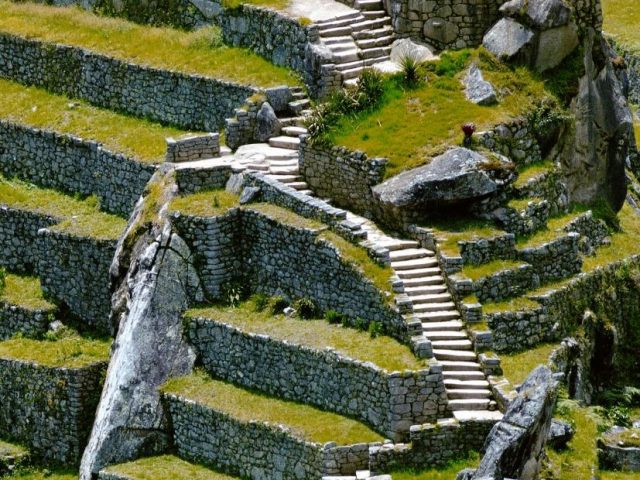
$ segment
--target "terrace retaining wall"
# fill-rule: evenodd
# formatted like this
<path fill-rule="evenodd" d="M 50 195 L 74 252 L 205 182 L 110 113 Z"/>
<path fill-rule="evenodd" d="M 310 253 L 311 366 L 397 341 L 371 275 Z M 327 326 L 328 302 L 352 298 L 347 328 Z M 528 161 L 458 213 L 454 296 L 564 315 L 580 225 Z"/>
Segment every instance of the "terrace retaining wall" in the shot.
<path fill-rule="evenodd" d="M 18 209 L 3 204 L 0 208 L 0 249 L 2 253 L 0 257 L 0 265 L 13 272 L 20 273 L 32 273 L 37 269 L 38 255 L 36 245 L 38 238 L 38 230 L 48 227 L 60 222 L 52 217 L 40 214 Z"/>
<path fill-rule="evenodd" d="M 0 341 L 9 339 L 18 334 L 30 338 L 39 338 L 48 330 L 49 324 L 53 319 L 54 307 L 47 309 L 30 309 L 20 306 L 10 304 L 4 301 L 0 301 Z"/>

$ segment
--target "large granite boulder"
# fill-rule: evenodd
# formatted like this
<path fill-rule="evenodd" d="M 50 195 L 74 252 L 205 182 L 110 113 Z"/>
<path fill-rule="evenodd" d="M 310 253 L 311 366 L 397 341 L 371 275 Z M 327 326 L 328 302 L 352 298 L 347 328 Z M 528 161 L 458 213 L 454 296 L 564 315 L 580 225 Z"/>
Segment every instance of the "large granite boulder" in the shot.
<path fill-rule="evenodd" d="M 499 59 L 509 61 L 516 60 L 528 63 L 533 52 L 533 44 L 535 37 L 535 32 L 512 18 L 503 18 L 490 29 L 485 35 L 483 39 L 483 44 L 485 48 Z"/>
<path fill-rule="evenodd" d="M 418 43 L 411 39 L 405 38 L 394 41 L 391 48 L 390 59 L 393 62 L 400 65 L 405 58 L 409 58 L 418 63 L 434 60 L 438 58 L 429 46 L 419 43 Z"/>
<path fill-rule="evenodd" d="M 539 366 L 529 376 L 521 386 L 516 397 L 511 403 L 502 420 L 494 426 L 486 440 L 484 449 L 485 453 L 478 468 L 470 478 L 474 480 L 489 479 L 502 480 L 506 479 L 533 480 L 537 478 L 552 420 L 552 415 L 558 392 L 558 383 L 551 371 L 546 366 Z"/>
<path fill-rule="evenodd" d="M 571 20 L 571 8 L 562 0 L 512 0 L 503 4 L 499 11 L 506 16 L 514 18 L 525 24 L 541 30 L 568 25 Z"/>
<path fill-rule="evenodd" d="M 505 157 L 494 155 L 490 158 L 466 148 L 453 148 L 432 160 L 428 165 L 404 172 L 373 188 L 374 196 L 384 205 L 389 205 L 396 208 L 415 209 L 419 210 L 434 205 L 463 203 L 488 196 L 496 192 L 513 169 L 513 164 Z"/>

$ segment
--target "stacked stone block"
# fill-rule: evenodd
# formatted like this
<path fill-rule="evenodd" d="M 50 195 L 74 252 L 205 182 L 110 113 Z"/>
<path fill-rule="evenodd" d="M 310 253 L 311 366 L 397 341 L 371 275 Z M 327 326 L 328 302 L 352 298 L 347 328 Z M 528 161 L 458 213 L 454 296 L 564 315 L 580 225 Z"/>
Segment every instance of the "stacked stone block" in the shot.
<path fill-rule="evenodd" d="M 55 311 L 54 307 L 46 309 L 31 309 L 20 306 L 8 304 L 9 303 L 0 300 L 0 340 L 7 340 L 17 335 L 21 335 L 25 337 L 36 338 L 41 337 L 48 329 Z"/>
<path fill-rule="evenodd" d="M 0 206 L 0 249 L 2 253 L 0 257 L 0 265 L 11 271 L 19 273 L 31 273 L 37 268 L 38 256 L 36 245 L 38 238 L 38 230 L 48 227 L 60 222 L 54 218 L 40 214 L 12 208 L 8 206 Z"/>
<path fill-rule="evenodd" d="M 533 270 L 543 284 L 555 280 L 565 278 L 580 272 L 583 264 L 579 249 L 579 244 L 580 234 L 576 232 L 570 232 L 540 246 L 524 248 L 518 251 L 518 258 L 530 264 L 533 268 Z"/>
<path fill-rule="evenodd" d="M 174 163 L 190 162 L 204 159 L 216 157 L 220 155 L 220 135 L 217 133 L 210 133 L 205 135 L 200 135 L 188 134 L 175 139 L 171 137 L 166 139 L 167 147 L 165 162 Z"/>

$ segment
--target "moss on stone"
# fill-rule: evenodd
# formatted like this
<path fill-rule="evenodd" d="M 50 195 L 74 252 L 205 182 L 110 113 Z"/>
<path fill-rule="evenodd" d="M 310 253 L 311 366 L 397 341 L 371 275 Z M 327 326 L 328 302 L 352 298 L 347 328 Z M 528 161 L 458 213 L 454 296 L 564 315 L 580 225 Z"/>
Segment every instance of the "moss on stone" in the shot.
<path fill-rule="evenodd" d="M 6 80 L 0 79 L 0 119 L 28 126 L 83 138 L 103 144 L 106 149 L 129 156 L 141 162 L 154 164 L 163 162 L 166 149 L 166 137 L 178 137 L 186 132 L 142 119 L 138 119 L 89 105 L 83 101 L 49 93 L 45 90 L 33 87 L 28 87 Z"/>
<path fill-rule="evenodd" d="M 160 456 L 144 458 L 134 461 L 109 467 L 103 470 L 107 473 L 114 474 L 136 480 L 169 480 L 178 479 L 201 480 L 233 480 L 239 478 L 230 476 L 200 465 L 188 462 L 172 455 L 163 455 Z"/>
<path fill-rule="evenodd" d="M 52 7 L 30 3 L 18 4 L 1 0 L 0 30 L 24 37 L 83 48 L 132 63 L 143 64 L 157 68 L 263 87 L 300 84 L 299 80 L 291 71 L 273 64 L 247 49 L 227 47 L 222 44 L 217 27 L 210 27 L 193 32 L 139 25 L 122 19 L 102 17 L 77 8 Z"/>
<path fill-rule="evenodd" d="M 61 222 L 52 229 L 76 236 L 108 240 L 118 239 L 126 227 L 126 221 L 120 217 L 99 211 L 99 204 L 96 197 L 90 197 L 84 200 L 80 200 L 53 190 L 40 188 L 28 183 L 17 180 L 8 180 L 0 175 L 0 203 L 10 207 L 52 217 Z"/>
<path fill-rule="evenodd" d="M 283 315 L 273 315 L 266 309 L 258 311 L 255 300 L 249 300 L 236 307 L 213 306 L 189 310 L 186 314 L 187 318 L 206 318 L 231 325 L 247 333 L 264 334 L 279 340 L 285 341 L 319 350 L 329 347 L 346 356 L 364 362 L 370 362 L 388 371 L 418 370 L 428 368 L 425 361 L 416 358 L 408 347 L 387 336 L 379 336 L 373 339 L 369 333 L 330 323 L 324 320 L 306 320 L 287 317 Z"/>
<path fill-rule="evenodd" d="M 383 440 L 381 436 L 363 424 L 355 420 L 306 405 L 271 397 L 210 378 L 204 372 L 198 371 L 191 375 L 170 380 L 163 388 L 164 392 L 176 395 L 202 404 L 244 422 L 256 421 L 285 426 L 289 429 L 292 435 L 307 441 L 319 443 L 335 442 L 339 445 L 347 445 L 366 442 L 379 442 Z"/>
<path fill-rule="evenodd" d="M 466 277 L 474 281 L 484 277 L 488 277 L 496 274 L 502 271 L 515 269 L 527 264 L 524 262 L 512 260 L 505 260 L 499 259 L 491 262 L 475 266 L 466 266 L 462 269 L 461 274 Z"/>
<path fill-rule="evenodd" d="M 7 304 L 17 306 L 24 309 L 37 311 L 46 310 L 51 310 L 56 307 L 44 299 L 39 278 L 7 274 L 5 278 L 5 283 L 4 288 L 0 288 L 0 302 L 4 302 Z"/>
<path fill-rule="evenodd" d="M 108 361 L 111 340 L 93 339 L 73 334 L 57 340 L 35 340 L 20 338 L 11 339 L 0 343 L 0 358 L 31 362 L 48 367 L 56 367 L 75 368 L 84 367 L 99 362 L 104 362 Z"/>

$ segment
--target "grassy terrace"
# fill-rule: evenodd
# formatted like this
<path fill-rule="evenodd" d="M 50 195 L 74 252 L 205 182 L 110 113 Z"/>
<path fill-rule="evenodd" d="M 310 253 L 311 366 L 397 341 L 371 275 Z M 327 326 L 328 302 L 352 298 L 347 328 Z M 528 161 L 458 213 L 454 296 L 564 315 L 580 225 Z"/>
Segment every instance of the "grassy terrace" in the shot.
<path fill-rule="evenodd" d="M 93 339 L 82 337 L 76 334 L 70 334 L 58 340 L 34 340 L 18 338 L 0 342 L 0 358 L 7 359 L 14 359 L 38 364 L 43 366 L 52 367 L 80 368 L 98 362 L 105 362 L 109 359 L 110 340 Z"/>
<path fill-rule="evenodd" d="M 50 310 L 56 307 L 44 299 L 39 278 L 7 274 L 5 278 L 5 282 L 4 287 L 0 287 L 0 302 L 21 307 L 25 309 L 37 311 L 38 310 Z"/>
<path fill-rule="evenodd" d="M 637 28 L 640 23 L 640 3 L 634 0 L 602 0 L 602 4 L 604 19 L 604 28 L 605 32 L 611 35 L 624 44 L 635 49 L 640 49 L 640 30 Z"/>
<path fill-rule="evenodd" d="M 459 471 L 468 468 L 474 468 L 478 466 L 480 458 L 477 453 L 471 453 L 467 459 L 461 459 L 451 462 L 443 467 L 431 469 L 419 470 L 401 470 L 391 472 L 393 480 L 455 480 Z"/>
<path fill-rule="evenodd" d="M 108 110 L 92 106 L 85 102 L 60 95 L 55 95 L 34 87 L 27 87 L 0 78 L 0 118 L 16 123 L 76 136 L 100 142 L 109 150 L 122 153 L 144 163 L 161 163 L 164 159 L 166 148 L 165 138 L 180 136 L 186 132 L 148 121 L 118 114 Z"/>
<path fill-rule="evenodd" d="M 390 161 L 385 175 L 390 177 L 402 171 L 427 163 L 428 159 L 444 151 L 447 147 L 462 143 L 461 124 L 474 122 L 480 131 L 531 111 L 536 103 L 549 96 L 542 80 L 536 78 L 524 68 L 510 69 L 503 66 L 481 51 L 463 51 L 451 55 L 428 68 L 428 80 L 415 88 L 405 88 L 398 76 L 388 80 L 381 107 L 377 109 L 344 119 L 333 130 L 329 137 L 333 143 L 364 151 L 371 157 L 386 157 Z M 478 61 L 487 79 L 493 83 L 500 94 L 500 103 L 494 106 L 481 106 L 473 104 L 466 100 L 460 80 L 466 67 L 472 60 Z"/>
<path fill-rule="evenodd" d="M 188 376 L 170 380 L 162 389 L 167 393 L 171 393 L 205 405 L 215 410 L 229 415 L 243 422 L 257 421 L 285 425 L 298 438 L 317 443 L 335 442 L 341 445 L 348 445 L 356 443 L 383 441 L 382 437 L 360 422 L 335 414 L 323 411 L 310 406 L 282 400 L 246 390 L 208 377 L 201 371 Z"/>
<path fill-rule="evenodd" d="M 78 480 L 78 472 L 70 469 L 56 469 L 52 470 L 48 469 L 24 468 L 20 468 L 3 478 L 15 480 Z"/>
<path fill-rule="evenodd" d="M 286 84 L 292 85 L 301 83 L 289 70 L 276 66 L 246 49 L 226 47 L 222 44 L 220 31 L 216 27 L 205 28 L 191 33 L 168 28 L 156 28 L 140 25 L 120 19 L 101 17 L 78 8 L 53 7 L 28 3 L 17 4 L 4 0 L 0 0 L 0 31 L 43 41 L 79 47 L 119 59 L 160 69 L 169 70 L 262 87 L 268 87 Z"/>
<path fill-rule="evenodd" d="M 550 354 L 560 345 L 556 344 L 544 344 L 535 348 L 521 352 L 509 354 L 504 353 L 500 355 L 501 365 L 503 369 L 504 375 L 512 384 L 516 385 L 522 383 L 533 369 L 542 364 L 547 365 Z"/>
<path fill-rule="evenodd" d="M 317 221 L 305 218 L 291 211 L 269 203 L 257 203 L 240 207 L 261 213 L 281 223 L 298 228 L 304 228 L 314 230 L 323 230 L 318 237 L 334 245 L 346 261 L 360 269 L 366 277 L 370 279 L 374 285 L 390 299 L 392 295 L 390 280 L 393 273 L 390 267 L 382 267 L 369 257 L 365 249 L 352 244 L 338 235 L 328 230 L 327 226 Z M 238 197 L 224 190 L 211 190 L 174 198 L 170 206 L 171 211 L 178 211 L 185 215 L 201 216 L 203 217 L 223 215 L 228 209 L 239 206 Z"/>
<path fill-rule="evenodd" d="M 518 169 L 519 176 L 513 185 L 517 188 L 521 188 L 526 185 L 529 180 L 543 174 L 553 170 L 553 163 L 547 160 L 543 161 L 535 162 Z"/>
<path fill-rule="evenodd" d="M 531 235 L 526 237 L 522 237 L 517 240 L 517 247 L 521 249 L 526 248 L 534 248 L 561 237 L 566 236 L 567 232 L 563 231 L 570 222 L 586 211 L 586 208 L 574 208 L 573 212 L 549 219 L 547 223 L 547 227 L 538 231 Z"/>
<path fill-rule="evenodd" d="M 458 244 L 461 241 L 468 241 L 480 239 L 490 239 L 506 233 L 494 227 L 492 223 L 473 218 L 465 219 L 422 225 L 425 227 L 432 229 L 434 233 L 439 246 L 443 253 L 452 256 L 460 255 Z"/>
<path fill-rule="evenodd" d="M 462 275 L 474 281 L 484 277 L 491 276 L 499 272 L 514 269 L 527 264 L 524 262 L 509 260 L 494 260 L 494 261 L 476 266 L 466 266 L 461 270 Z"/>
<path fill-rule="evenodd" d="M 23 457 L 29 453 L 27 449 L 18 445 L 6 442 L 5 442 L 0 439 L 0 459 L 5 458 L 9 456 L 14 457 Z"/>
<path fill-rule="evenodd" d="M 189 318 L 204 318 L 231 325 L 247 333 L 263 334 L 281 340 L 319 350 L 329 347 L 349 357 L 362 361 L 368 361 L 388 371 L 416 370 L 426 368 L 426 363 L 416 358 L 408 347 L 389 337 L 381 336 L 374 338 L 368 333 L 330 323 L 324 320 L 306 320 L 287 317 L 283 315 L 274 315 L 267 309 L 258 312 L 256 304 L 252 299 L 236 307 L 228 307 L 216 306 L 189 310 L 185 315 Z"/>
<path fill-rule="evenodd" d="M 233 480 L 238 478 L 214 471 L 206 467 L 190 463 L 171 455 L 163 455 L 161 456 L 145 458 L 131 462 L 109 467 L 105 469 L 106 472 L 138 480 L 188 479 L 193 480 Z"/>
<path fill-rule="evenodd" d="M 486 303 L 482 305 L 482 310 L 484 314 L 489 314 L 510 311 L 522 311 L 535 309 L 541 305 L 525 296 L 521 296 L 503 301 L 492 303 Z"/>
<path fill-rule="evenodd" d="M 126 226 L 126 220 L 100 211 L 98 203 L 94 196 L 83 200 L 78 200 L 72 197 L 53 190 L 38 188 L 30 184 L 16 180 L 10 181 L 0 176 L 0 203 L 15 208 L 53 217 L 62 221 L 53 229 L 74 235 L 99 239 L 113 240 L 119 238 Z"/>
<path fill-rule="evenodd" d="M 259 7 L 269 8 L 279 10 L 285 10 L 289 5 L 291 3 L 290 0 L 222 0 L 222 5 L 227 8 L 231 9 L 236 8 L 242 5 L 249 5 Z"/>

